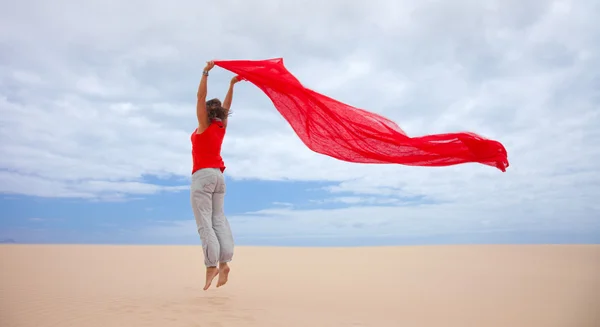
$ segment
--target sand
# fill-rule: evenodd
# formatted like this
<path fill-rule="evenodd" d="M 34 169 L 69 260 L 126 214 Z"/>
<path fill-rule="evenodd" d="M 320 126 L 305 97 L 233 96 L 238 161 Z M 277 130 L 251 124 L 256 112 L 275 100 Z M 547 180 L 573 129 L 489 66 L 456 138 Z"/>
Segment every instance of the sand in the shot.
<path fill-rule="evenodd" d="M 515 246 L 508 245 L 337 248 L 285 248 L 237 247 L 229 283 L 223 288 L 202 291 L 204 273 L 200 246 L 107 246 L 85 245 L 2 245 L 0 249 L 1 270 L 0 287 L 0 327 L 75 326 L 79 327 L 188 326 L 262 326 L 334 326 L 355 327 L 359 326 L 528 327 L 562 326 L 567 327 L 600 327 L 600 245 L 543 245 Z"/>

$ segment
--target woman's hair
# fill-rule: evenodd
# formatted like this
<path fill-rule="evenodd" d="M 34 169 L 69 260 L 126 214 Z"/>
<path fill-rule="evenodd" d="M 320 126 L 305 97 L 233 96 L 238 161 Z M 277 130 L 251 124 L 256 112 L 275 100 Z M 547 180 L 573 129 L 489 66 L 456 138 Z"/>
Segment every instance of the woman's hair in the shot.
<path fill-rule="evenodd" d="M 217 118 L 222 120 L 226 119 L 229 114 L 227 109 L 226 111 L 226 109 L 222 107 L 222 105 L 221 101 L 217 98 L 213 98 L 213 99 L 206 101 L 206 105 L 209 121 L 211 121 Z"/>
<path fill-rule="evenodd" d="M 223 108 L 222 103 L 221 105 L 221 100 L 215 98 L 207 101 L 206 102 L 206 110 L 208 113 L 208 120 L 211 121 L 216 118 L 223 120 L 229 116 L 229 113 L 227 109 Z"/>

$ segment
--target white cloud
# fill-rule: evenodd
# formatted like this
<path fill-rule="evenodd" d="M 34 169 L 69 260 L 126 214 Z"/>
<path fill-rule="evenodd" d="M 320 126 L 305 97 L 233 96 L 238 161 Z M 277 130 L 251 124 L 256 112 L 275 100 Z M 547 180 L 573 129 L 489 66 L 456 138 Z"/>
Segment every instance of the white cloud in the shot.
<path fill-rule="evenodd" d="M 283 56 L 289 69 L 307 86 L 346 103 L 388 116 L 411 136 L 469 130 L 500 141 L 507 147 L 511 165 L 506 173 L 475 164 L 441 168 L 357 165 L 314 154 L 303 145 L 261 91 L 243 82 L 237 86 L 230 130 L 223 148 L 229 176 L 238 179 L 333 181 L 331 202 L 367 205 L 417 196 L 439 203 L 435 209 L 354 208 L 350 211 L 324 211 L 323 215 L 365 222 L 361 210 L 388 210 L 380 214 L 388 220 L 403 215 L 427 221 L 429 215 L 445 215 L 453 221 L 464 219 L 478 220 L 481 214 L 511 209 L 513 222 L 562 217 L 597 218 L 600 208 L 593 196 L 600 193 L 599 107 L 600 27 L 595 21 L 600 9 L 594 1 L 503 1 L 435 3 L 410 0 L 405 1 L 289 3 L 227 1 L 211 4 L 187 1 L 181 3 L 94 1 L 85 2 L 29 0 L 0 6 L 0 192 L 50 197 L 117 198 L 186 189 L 191 165 L 189 136 L 195 125 L 194 109 L 195 93 L 205 59 L 256 59 Z M 223 97 L 230 74 L 216 68 L 210 77 L 209 94 Z M 167 187 L 146 182 L 145 176 L 181 178 L 181 186 Z M 316 214 L 285 209 L 279 215 Z"/>
<path fill-rule="evenodd" d="M 573 234 L 591 233 L 600 229 L 600 222 L 597 218 L 576 212 L 567 217 L 553 210 L 536 210 L 536 219 L 523 218 L 531 211 L 526 207 L 502 208 L 505 210 L 497 210 L 465 202 L 457 204 L 453 203 L 412 205 L 408 206 L 367 206 L 352 205 L 346 208 L 328 209 L 296 210 L 292 207 L 260 210 L 242 215 L 233 215 L 229 217 L 237 242 L 244 243 L 249 240 L 315 238 L 379 238 L 392 236 L 405 239 L 430 237 L 444 235 L 455 235 L 479 233 L 533 232 Z M 185 237 L 191 240 L 198 237 L 194 220 L 189 219 L 157 224 L 152 224 L 137 231 L 138 237 L 177 238 Z"/>

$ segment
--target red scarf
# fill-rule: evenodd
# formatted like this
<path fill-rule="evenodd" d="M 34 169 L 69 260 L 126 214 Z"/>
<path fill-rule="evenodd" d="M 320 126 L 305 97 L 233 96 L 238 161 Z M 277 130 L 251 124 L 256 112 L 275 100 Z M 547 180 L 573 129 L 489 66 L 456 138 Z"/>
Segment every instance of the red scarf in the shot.
<path fill-rule="evenodd" d="M 239 75 L 241 79 L 249 81 L 263 91 L 271 100 L 276 108 L 307 147 L 318 153 L 346 161 L 360 163 L 392 163 L 416 166 L 446 166 L 474 162 L 496 167 L 504 172 L 509 165 L 506 150 L 501 143 L 469 132 L 438 134 L 415 137 L 408 137 L 398 125 L 382 116 L 345 104 L 306 88 L 285 68 L 282 57 L 265 60 L 217 60 L 214 64 Z"/>

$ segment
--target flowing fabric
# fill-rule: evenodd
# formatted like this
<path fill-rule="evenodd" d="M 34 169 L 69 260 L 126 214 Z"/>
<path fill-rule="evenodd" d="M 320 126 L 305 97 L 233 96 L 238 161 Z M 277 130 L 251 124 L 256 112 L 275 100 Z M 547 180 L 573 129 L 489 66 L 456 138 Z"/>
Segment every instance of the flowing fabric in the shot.
<path fill-rule="evenodd" d="M 282 58 L 262 60 L 216 60 L 215 65 L 230 71 L 253 84 L 263 91 L 306 146 L 315 152 L 345 161 L 358 163 L 399 164 L 415 166 L 447 166 L 468 163 L 479 163 L 495 167 L 504 172 L 509 165 L 505 148 L 500 142 L 488 139 L 470 132 L 450 133 L 410 137 L 395 123 L 380 115 L 348 105 L 304 87 L 297 78 L 286 69 Z"/>

